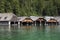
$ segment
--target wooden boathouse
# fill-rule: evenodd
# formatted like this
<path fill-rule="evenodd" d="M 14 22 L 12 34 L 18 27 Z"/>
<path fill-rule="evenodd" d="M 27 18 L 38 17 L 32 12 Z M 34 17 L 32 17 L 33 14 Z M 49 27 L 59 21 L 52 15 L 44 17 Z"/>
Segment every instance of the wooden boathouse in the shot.
<path fill-rule="evenodd" d="M 32 25 L 33 21 L 30 17 L 18 17 L 18 24 L 23 25 Z"/>
<path fill-rule="evenodd" d="M 40 17 L 36 16 L 38 17 L 32 16 L 29 17 L 35 22 L 32 22 L 36 25 L 45 25 L 46 20 L 42 17 Z"/>
<path fill-rule="evenodd" d="M 40 17 L 36 20 L 36 24 L 39 24 L 42 25 L 40 24 L 45 25 L 46 20 L 42 17 Z"/>
<path fill-rule="evenodd" d="M 56 19 L 52 19 L 52 18 L 46 22 L 48 23 L 46 24 L 50 25 L 54 25 L 58 24 L 58 21 Z"/>
<path fill-rule="evenodd" d="M 60 17 L 56 17 L 48 16 L 43 17 L 39 16 L 33 16 L 27 17 L 25 16 L 21 17 L 17 17 L 15 14 L 11 13 L 0 13 L 0 25 L 10 25 L 14 24 L 25 25 L 33 25 L 31 24 L 36 25 L 40 25 L 44 24 L 42 25 L 49 24 L 59 24 L 60 22 Z"/>
<path fill-rule="evenodd" d="M 32 16 L 28 17 L 24 16 L 25 17 L 18 17 L 18 24 L 23 25 L 42 25 L 43 24 L 44 25 L 46 21 L 43 17 Z"/>
<path fill-rule="evenodd" d="M 46 19 L 46 24 L 51 25 L 55 25 L 59 24 L 57 20 L 57 19 L 54 18 L 56 17 L 48 16 L 44 18 Z"/>
<path fill-rule="evenodd" d="M 0 25 L 10 25 L 17 22 L 17 16 L 15 14 L 11 13 L 0 13 Z"/>

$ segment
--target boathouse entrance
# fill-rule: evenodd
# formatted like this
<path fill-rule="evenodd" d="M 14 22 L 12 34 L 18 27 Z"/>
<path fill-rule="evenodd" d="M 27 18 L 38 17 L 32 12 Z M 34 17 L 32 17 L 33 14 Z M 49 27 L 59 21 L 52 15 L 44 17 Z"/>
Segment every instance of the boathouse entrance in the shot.
<path fill-rule="evenodd" d="M 44 18 L 38 18 L 36 21 L 36 25 L 44 25 L 46 21 Z"/>
<path fill-rule="evenodd" d="M 15 22 L 13 21 L 12 20 L 11 25 L 17 25 L 18 23 L 16 20 Z"/>

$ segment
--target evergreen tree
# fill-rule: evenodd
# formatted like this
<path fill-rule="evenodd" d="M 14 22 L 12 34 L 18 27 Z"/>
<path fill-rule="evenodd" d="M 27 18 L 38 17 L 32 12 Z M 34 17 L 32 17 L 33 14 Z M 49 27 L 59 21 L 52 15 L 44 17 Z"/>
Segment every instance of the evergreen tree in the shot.
<path fill-rule="evenodd" d="M 56 16 L 60 15 L 60 0 L 0 0 L 0 13 L 4 13 L 4 12 L 8 13 L 12 12 L 18 16 Z"/>
<path fill-rule="evenodd" d="M 4 10 L 5 6 L 4 8 L 5 2 L 5 0 L 0 0 L 0 13 L 4 13 L 5 12 Z"/>

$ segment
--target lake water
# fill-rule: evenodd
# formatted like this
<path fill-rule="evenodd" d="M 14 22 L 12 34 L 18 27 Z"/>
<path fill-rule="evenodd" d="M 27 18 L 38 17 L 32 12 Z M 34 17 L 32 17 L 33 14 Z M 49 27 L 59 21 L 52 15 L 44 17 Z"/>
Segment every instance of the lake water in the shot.
<path fill-rule="evenodd" d="M 0 26 L 0 40 L 60 40 L 60 25 L 56 26 L 57 25 L 52 26 L 54 25 L 50 26 L 20 26 L 22 27 L 17 26 L 13 26 L 10 28 L 7 26 Z"/>

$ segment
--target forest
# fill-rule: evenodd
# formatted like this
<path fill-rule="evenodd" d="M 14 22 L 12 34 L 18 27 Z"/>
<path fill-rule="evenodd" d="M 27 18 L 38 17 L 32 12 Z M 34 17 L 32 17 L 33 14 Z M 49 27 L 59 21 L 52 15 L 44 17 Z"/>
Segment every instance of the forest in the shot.
<path fill-rule="evenodd" d="M 60 0 L 0 0 L 0 13 L 13 13 L 17 15 L 18 16 L 60 16 Z"/>

